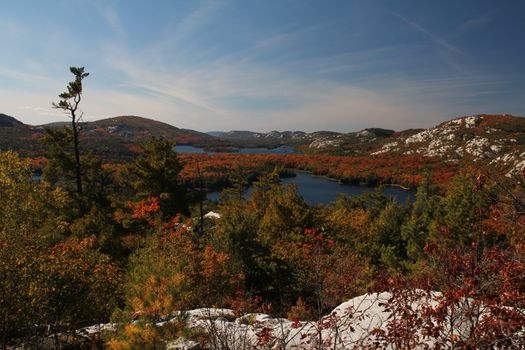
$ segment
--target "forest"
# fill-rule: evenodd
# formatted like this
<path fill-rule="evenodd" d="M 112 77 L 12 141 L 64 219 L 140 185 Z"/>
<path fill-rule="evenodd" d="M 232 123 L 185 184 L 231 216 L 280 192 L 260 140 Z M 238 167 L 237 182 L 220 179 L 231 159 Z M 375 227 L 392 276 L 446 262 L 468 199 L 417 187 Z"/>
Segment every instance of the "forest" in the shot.
<path fill-rule="evenodd" d="M 78 110 L 85 71 L 81 68 L 71 68 L 75 78 L 55 106 L 68 112 L 72 120 L 68 127 L 46 130 L 42 178 L 34 179 L 34 162 L 11 151 L 0 152 L 0 343 L 2 348 L 165 349 L 168 341 L 182 337 L 194 340 L 204 349 L 234 349 L 226 343 L 217 343 L 212 333 L 188 326 L 180 312 L 200 308 L 229 308 L 239 315 L 259 312 L 296 322 L 311 321 L 323 328 L 322 318 L 339 304 L 364 294 L 389 291 L 392 297 L 382 306 L 401 318 L 392 318 L 384 329 L 370 329 L 376 338 L 367 348 L 417 349 L 429 338 L 434 339 L 433 348 L 479 349 L 500 348 L 522 348 L 525 342 L 525 172 L 510 178 L 485 168 L 444 163 L 412 156 L 400 159 L 293 155 L 176 155 L 173 140 L 153 138 L 141 145 L 137 158 L 123 164 L 108 164 L 82 147 Z M 310 208 L 294 187 L 280 184 L 280 175 L 299 169 L 336 178 L 345 182 L 378 186 L 375 192 L 359 196 L 340 196 L 335 202 Z M 382 194 L 380 184 L 393 183 L 417 189 L 415 202 L 401 205 Z M 257 349 L 280 349 L 279 339 L 263 328 L 258 335 Z M 406 303 L 418 293 L 428 295 L 439 291 L 439 297 L 416 311 Z M 85 338 L 76 331 L 82 327 L 110 322 L 116 327 Z M 453 312 L 462 312 L 473 320 L 468 327 L 457 325 L 454 332 L 448 332 Z M 205 189 L 226 187 L 217 203 L 205 201 Z M 240 195 L 249 183 L 255 189 L 247 200 Z M 315 349 L 331 348 L 320 342 L 303 347 Z M 169 316 L 178 315 L 177 322 L 163 323 Z M 203 215 L 212 210 L 220 215 L 210 218 Z"/>

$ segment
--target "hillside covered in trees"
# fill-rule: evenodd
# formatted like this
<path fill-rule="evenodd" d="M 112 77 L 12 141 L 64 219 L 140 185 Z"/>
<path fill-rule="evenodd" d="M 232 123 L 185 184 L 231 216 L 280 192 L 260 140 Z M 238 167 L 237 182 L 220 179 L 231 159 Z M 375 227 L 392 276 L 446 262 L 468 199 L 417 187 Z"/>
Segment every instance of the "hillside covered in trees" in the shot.
<path fill-rule="evenodd" d="M 69 113 L 70 123 L 42 129 L 43 158 L 22 157 L 12 150 L 0 152 L 0 340 L 3 348 L 56 349 L 64 348 L 153 349 L 190 347 L 208 349 L 307 349 L 518 348 L 525 344 L 525 174 L 519 163 L 522 130 L 504 118 L 491 117 L 461 118 L 409 136 L 386 132 L 385 137 L 408 137 L 394 148 L 383 146 L 367 156 L 312 154 L 295 155 L 175 154 L 173 136 L 181 130 L 135 117 L 109 119 L 86 126 L 78 113 L 83 79 L 89 75 L 83 68 L 70 68 L 75 77 L 54 107 Z M 344 182 L 377 186 L 377 191 L 359 196 L 340 195 L 333 203 L 309 207 L 293 185 L 281 185 L 280 178 L 296 168 L 339 179 Z M 112 161 L 89 148 L 92 143 L 114 137 L 117 141 L 133 139 L 130 161 Z M 414 202 L 401 204 L 383 194 L 381 185 L 394 183 L 417 189 Z M 473 144 L 484 146 L 478 128 L 486 122 L 500 147 L 473 160 Z M 443 146 L 440 136 L 455 143 L 455 158 L 425 153 L 436 142 Z M 2 128 L 31 134 L 35 130 L 3 115 Z M 209 188 L 225 188 L 218 202 L 204 199 Z M 242 194 L 249 183 L 254 189 L 246 199 Z M 512 171 L 498 163 L 509 158 Z M 464 133 L 459 141 L 453 132 Z M 492 153 L 501 155 L 486 162 Z M 516 136 L 507 140 L 507 131 Z M 37 167 L 42 175 L 35 177 Z"/>
<path fill-rule="evenodd" d="M 84 147 L 103 159 L 107 162 L 121 162 L 132 158 L 140 148 L 139 146 L 151 137 L 162 137 L 172 140 L 176 140 L 180 144 L 190 144 L 198 142 L 204 142 L 212 137 L 192 130 L 180 129 L 165 123 L 146 118 L 134 116 L 120 116 L 89 122 L 82 122 L 82 140 Z M 68 122 L 56 122 L 37 126 L 27 125 L 10 116 L 0 113 L 0 150 L 15 150 L 26 157 L 37 158 L 44 156 L 44 138 L 47 130 L 60 129 L 69 124 Z"/>
<path fill-rule="evenodd" d="M 523 177 L 502 178 L 489 173 L 458 172 L 444 189 L 434 185 L 431 178 L 424 177 L 418 189 L 415 202 L 407 206 L 394 203 L 379 192 L 361 197 L 340 197 L 334 204 L 309 208 L 294 187 L 280 185 L 277 171 L 261 174 L 255 181 L 255 189 L 249 199 L 242 199 L 233 191 L 225 195 L 213 208 L 221 218 L 200 218 L 212 203 L 203 203 L 197 192 L 184 188 L 179 175 L 183 169 L 169 142 L 157 139 L 145 144 L 142 156 L 118 170 L 104 169 L 97 162 L 85 160 L 84 192 L 76 193 L 73 179 L 64 173 L 46 176 L 44 181 L 33 181 L 29 163 L 12 152 L 0 153 L 0 185 L 2 206 L 0 258 L 3 345 L 24 344 L 37 348 L 72 345 L 89 348 L 97 344 L 113 349 L 160 348 L 183 335 L 213 349 L 210 338 L 187 324 L 184 317 L 165 325 L 161 322 L 180 311 L 204 307 L 227 307 L 238 313 L 263 312 L 297 321 L 318 320 L 342 302 L 368 292 L 390 291 L 392 295 L 380 305 L 406 313 L 403 302 L 409 300 L 404 290 L 438 291 L 443 294 L 424 314 L 410 313 L 401 318 L 408 321 L 387 329 L 378 336 L 385 342 L 422 342 L 433 336 L 443 342 L 488 349 L 493 344 L 522 344 L 525 263 L 524 258 L 524 197 Z M 452 340 L 435 335 L 448 319 L 451 308 L 460 308 L 468 298 L 471 311 L 483 309 L 477 316 L 478 321 L 467 330 L 461 329 Z M 86 338 L 74 331 L 86 326 L 111 320 L 119 326 Z M 414 333 L 406 327 L 420 327 L 419 340 L 413 338 Z M 270 344 L 278 340 L 278 336 L 270 334 L 265 340 Z M 437 327 L 431 330 L 422 315 Z"/>

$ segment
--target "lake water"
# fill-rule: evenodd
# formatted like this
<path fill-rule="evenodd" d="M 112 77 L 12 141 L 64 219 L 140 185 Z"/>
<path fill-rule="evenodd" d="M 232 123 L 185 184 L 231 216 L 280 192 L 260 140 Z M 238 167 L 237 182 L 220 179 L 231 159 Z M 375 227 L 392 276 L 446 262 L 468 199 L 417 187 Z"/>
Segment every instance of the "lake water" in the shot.
<path fill-rule="evenodd" d="M 236 152 L 231 153 L 248 154 L 301 154 L 294 150 L 292 146 L 281 146 L 276 148 L 241 148 Z M 206 151 L 202 148 L 195 147 L 190 145 L 175 145 L 175 151 L 179 153 L 218 153 L 216 152 L 210 152 Z M 227 152 L 220 152 L 223 153 L 229 153 Z"/>
<path fill-rule="evenodd" d="M 175 151 L 178 153 L 205 153 L 204 149 L 203 148 L 199 148 L 189 145 L 176 145 L 175 147 Z"/>
<path fill-rule="evenodd" d="M 314 206 L 320 204 L 328 204 L 334 201 L 339 193 L 343 193 L 349 195 L 359 195 L 368 192 L 372 192 L 376 189 L 370 187 L 344 184 L 321 177 L 314 176 L 308 173 L 302 172 L 297 172 L 296 177 L 284 178 L 280 179 L 282 184 L 296 184 L 301 195 L 309 205 Z M 384 192 L 385 195 L 393 197 L 396 202 L 401 203 L 412 202 L 415 197 L 415 192 L 406 190 L 396 187 L 385 187 Z M 217 200 L 219 196 L 220 192 L 212 192 L 207 195 L 208 200 Z M 252 186 L 244 194 L 245 198 L 249 197 L 252 191 Z"/>

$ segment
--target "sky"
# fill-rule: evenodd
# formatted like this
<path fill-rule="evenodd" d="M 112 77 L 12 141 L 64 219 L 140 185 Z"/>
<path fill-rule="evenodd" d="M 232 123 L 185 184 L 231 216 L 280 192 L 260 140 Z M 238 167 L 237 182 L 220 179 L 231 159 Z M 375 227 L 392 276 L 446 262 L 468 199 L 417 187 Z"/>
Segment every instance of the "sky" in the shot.
<path fill-rule="evenodd" d="M 34 126 L 68 118 L 51 106 L 73 77 L 69 71 L 70 66 L 83 66 L 91 75 L 84 80 L 84 93 L 81 106 L 86 121 L 122 115 L 137 115 L 162 121 L 178 127 L 202 131 L 223 130 L 301 130 L 308 131 L 327 130 L 348 132 L 374 126 L 394 129 L 425 128 L 459 116 L 489 113 L 525 116 L 525 1 L 519 0 L 382 0 L 343 1 L 333 0 L 227 0 L 201 1 L 179 0 L 152 1 L 40 0 L 0 1 L 0 111 Z"/>

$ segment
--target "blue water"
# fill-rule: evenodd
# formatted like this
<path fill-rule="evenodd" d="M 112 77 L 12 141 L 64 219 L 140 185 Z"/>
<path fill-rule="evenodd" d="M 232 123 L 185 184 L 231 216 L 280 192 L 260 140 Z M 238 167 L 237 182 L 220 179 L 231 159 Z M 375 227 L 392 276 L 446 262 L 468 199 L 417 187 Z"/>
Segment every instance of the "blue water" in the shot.
<path fill-rule="evenodd" d="M 175 152 L 180 153 L 205 153 L 205 152 L 203 148 L 199 148 L 189 145 L 176 145 L 175 148 Z"/>
<path fill-rule="evenodd" d="M 233 153 L 248 154 L 301 154 L 295 151 L 292 146 L 281 146 L 276 148 L 240 148 L 238 152 Z M 215 152 L 208 152 L 201 148 L 196 147 L 189 145 L 175 145 L 175 151 L 179 153 L 217 153 Z"/>
<path fill-rule="evenodd" d="M 372 192 L 376 189 L 370 187 L 344 184 L 321 177 L 314 176 L 308 173 L 302 172 L 298 172 L 295 177 L 285 178 L 281 179 L 281 183 L 286 184 L 296 184 L 300 195 L 304 198 L 308 205 L 313 206 L 321 204 L 328 204 L 336 200 L 338 193 L 343 193 L 349 195 L 359 195 L 368 192 Z M 412 202 L 415 197 L 415 192 L 406 190 L 396 187 L 385 187 L 384 191 L 384 195 L 393 197 L 396 202 L 401 203 Z M 210 200 L 218 200 L 220 192 L 211 192 L 206 196 Z M 245 192 L 243 196 L 248 199 L 253 189 L 250 186 Z"/>

